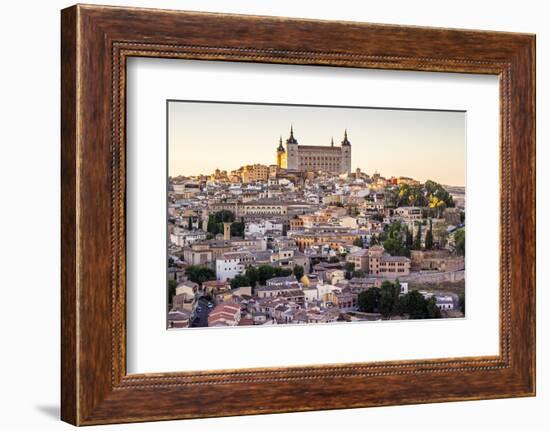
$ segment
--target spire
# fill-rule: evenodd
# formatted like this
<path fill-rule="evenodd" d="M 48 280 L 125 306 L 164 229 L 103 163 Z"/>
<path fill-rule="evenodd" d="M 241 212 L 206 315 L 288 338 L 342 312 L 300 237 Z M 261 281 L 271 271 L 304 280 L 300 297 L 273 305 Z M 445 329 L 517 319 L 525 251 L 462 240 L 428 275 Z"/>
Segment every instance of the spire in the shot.
<path fill-rule="evenodd" d="M 282 136 L 280 136 L 279 145 L 277 149 L 277 151 L 282 152 L 286 151 L 285 150 L 283 146 Z"/>
<path fill-rule="evenodd" d="M 349 140 L 348 139 L 347 133 L 347 129 L 345 129 L 344 138 L 342 142 L 341 141 L 342 146 L 350 146 L 351 144 Z"/>
<path fill-rule="evenodd" d="M 286 140 L 287 144 L 298 144 L 298 142 L 294 137 L 293 130 L 293 126 L 291 123 L 290 133 L 290 137 Z"/>

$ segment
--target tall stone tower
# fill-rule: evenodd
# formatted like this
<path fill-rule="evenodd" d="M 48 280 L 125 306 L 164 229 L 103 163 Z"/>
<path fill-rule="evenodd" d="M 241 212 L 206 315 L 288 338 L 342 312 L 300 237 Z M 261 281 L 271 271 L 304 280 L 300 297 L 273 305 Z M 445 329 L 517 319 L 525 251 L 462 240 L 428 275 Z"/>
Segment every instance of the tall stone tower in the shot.
<path fill-rule="evenodd" d="M 223 225 L 224 229 L 223 238 L 225 240 L 230 240 L 231 238 L 231 224 L 233 223 L 228 222 L 224 222 Z"/>
<path fill-rule="evenodd" d="M 344 134 L 344 138 L 341 144 L 341 172 L 346 173 L 351 173 L 351 143 L 348 139 L 347 132 L 347 128 Z"/>
<path fill-rule="evenodd" d="M 277 148 L 277 159 L 276 157 L 277 162 L 277 166 L 280 168 L 286 169 L 287 167 L 287 158 L 285 149 L 283 146 L 282 137 L 280 137 L 279 144 Z"/>
<path fill-rule="evenodd" d="M 294 138 L 293 131 L 293 127 L 291 124 L 290 135 L 286 142 L 286 152 L 287 164 L 286 168 L 289 169 L 295 170 L 299 169 L 298 141 Z"/>
<path fill-rule="evenodd" d="M 206 232 L 208 231 L 208 224 L 209 216 L 207 211 L 203 211 L 201 215 L 202 225 L 202 230 Z"/>

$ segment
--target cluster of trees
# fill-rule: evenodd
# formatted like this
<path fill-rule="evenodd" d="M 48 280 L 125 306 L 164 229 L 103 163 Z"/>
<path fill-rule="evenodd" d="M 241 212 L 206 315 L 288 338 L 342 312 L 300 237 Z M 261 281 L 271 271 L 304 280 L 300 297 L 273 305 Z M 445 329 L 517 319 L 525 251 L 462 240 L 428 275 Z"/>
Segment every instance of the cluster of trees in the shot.
<path fill-rule="evenodd" d="M 388 225 L 384 226 L 384 231 L 378 235 L 373 235 L 371 238 L 371 245 L 383 245 L 386 251 L 393 256 L 403 256 L 410 257 L 410 250 L 413 249 L 420 248 L 420 231 L 417 232 L 417 238 L 413 240 L 413 236 L 407 225 L 403 225 L 400 221 L 395 221 Z"/>
<path fill-rule="evenodd" d="M 384 247 L 387 252 L 393 256 L 410 256 L 410 250 L 413 245 L 413 241 L 412 234 L 406 225 L 402 225 L 398 220 L 389 225 L 384 226 L 384 232 L 380 234 L 378 240 Z"/>
<path fill-rule="evenodd" d="M 211 268 L 207 266 L 201 265 L 191 265 L 186 268 L 186 274 L 189 280 L 202 285 L 205 281 L 214 280 L 216 279 L 216 275 L 215 271 Z"/>
<path fill-rule="evenodd" d="M 383 214 L 379 213 L 376 213 L 371 216 L 372 219 L 381 222 L 383 222 L 384 218 Z"/>
<path fill-rule="evenodd" d="M 385 250 L 393 256 L 403 256 L 410 257 L 410 250 L 422 250 L 422 237 L 423 229 L 427 228 L 424 244 L 424 249 L 429 250 L 433 249 L 435 245 L 434 234 L 431 218 L 427 223 L 426 228 L 426 221 L 422 222 L 417 222 L 417 228 L 414 236 L 410 229 L 399 221 L 395 221 L 391 224 L 384 227 L 384 231 L 377 236 L 373 235 L 371 238 L 371 244 L 374 245 L 378 244 L 383 245 Z M 439 244 L 446 241 L 448 235 L 443 224 L 437 232 Z"/>
<path fill-rule="evenodd" d="M 430 180 L 427 180 L 424 185 L 425 196 L 427 197 L 428 203 L 428 207 L 433 210 L 437 211 L 437 217 L 440 217 L 444 209 L 450 207 L 454 207 L 455 205 L 452 197 L 444 187 L 438 183 Z"/>
<path fill-rule="evenodd" d="M 452 197 L 442 185 L 432 180 L 427 180 L 424 184 L 416 185 L 401 184 L 398 188 L 393 188 L 386 190 L 386 198 L 389 204 L 396 207 L 403 206 L 409 206 L 428 207 L 428 216 L 436 217 L 440 217 L 444 209 L 450 207 L 455 207 Z"/>
<path fill-rule="evenodd" d="M 379 313 L 385 318 L 406 314 L 412 319 L 422 319 L 437 318 L 441 317 L 440 311 L 436 305 L 435 298 L 425 299 L 418 291 L 414 290 L 404 295 L 400 295 L 400 285 L 399 280 L 393 282 L 385 280 L 380 288 L 371 288 L 359 294 L 358 299 L 359 310 L 363 312 L 375 313 Z"/>
<path fill-rule="evenodd" d="M 293 273 L 296 277 L 298 281 L 299 280 L 304 276 L 305 270 L 304 272 L 304 267 L 300 265 L 294 265 L 293 269 Z"/>
<path fill-rule="evenodd" d="M 465 230 L 466 229 L 462 228 L 455 231 L 454 235 L 455 243 L 455 248 L 458 255 L 464 256 L 465 254 Z"/>
<path fill-rule="evenodd" d="M 194 220 L 195 219 L 191 216 L 189 216 L 188 219 L 188 227 L 187 225 L 188 230 L 193 230 Z M 201 230 L 202 230 L 203 224 L 202 219 L 199 218 L 198 221 L 198 229 Z"/>
<path fill-rule="evenodd" d="M 235 277 L 230 280 L 231 288 L 235 289 L 236 288 L 246 286 L 251 286 L 251 283 L 249 279 L 246 275 L 237 274 Z"/>
<path fill-rule="evenodd" d="M 293 269 L 287 268 L 274 267 L 270 265 L 261 265 L 257 267 L 249 266 L 244 274 L 239 274 L 230 280 L 231 287 L 234 288 L 245 286 L 250 286 L 254 287 L 257 285 L 264 285 L 268 279 L 275 277 L 289 276 L 293 274 L 299 279 L 304 275 L 304 271 L 303 267 L 299 265 L 295 265 Z"/>
<path fill-rule="evenodd" d="M 270 265 L 261 265 L 258 267 L 248 267 L 244 274 L 237 274 L 230 282 L 232 288 L 247 286 L 265 285 L 266 281 L 271 278 L 276 277 L 288 276 L 294 274 L 298 280 L 304 276 L 304 268 L 300 265 L 295 265 L 293 269 L 287 268 L 274 267 Z M 186 274 L 189 280 L 201 284 L 207 281 L 216 279 L 216 273 L 212 268 L 202 265 L 191 265 L 186 268 Z M 169 281 L 169 288 L 175 292 L 177 283 Z M 170 297 L 174 294 L 171 292 Z"/>
<path fill-rule="evenodd" d="M 209 215 L 207 226 L 207 232 L 213 236 L 219 234 L 223 234 L 224 230 L 223 223 L 226 222 L 231 222 L 231 236 L 236 236 L 240 237 L 244 236 L 245 223 L 243 218 L 239 221 L 235 221 L 235 215 L 232 211 L 226 210 L 221 210 Z"/>
<path fill-rule="evenodd" d="M 201 284 L 207 281 L 216 279 L 216 274 L 214 270 L 206 266 L 202 265 L 191 265 L 186 268 L 186 275 L 189 280 L 199 284 Z M 168 282 L 168 294 L 169 302 L 171 303 L 173 297 L 176 293 L 176 290 L 178 283 L 176 280 L 170 279 Z"/>

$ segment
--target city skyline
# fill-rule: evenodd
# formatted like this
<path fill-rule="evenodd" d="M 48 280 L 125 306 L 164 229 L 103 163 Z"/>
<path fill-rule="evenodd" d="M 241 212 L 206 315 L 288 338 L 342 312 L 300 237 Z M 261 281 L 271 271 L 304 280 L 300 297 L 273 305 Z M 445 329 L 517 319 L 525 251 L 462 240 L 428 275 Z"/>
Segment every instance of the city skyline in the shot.
<path fill-rule="evenodd" d="M 301 145 L 315 145 L 330 146 L 333 138 L 335 146 L 339 146 L 346 130 L 352 146 L 352 173 L 358 168 L 369 174 L 377 172 L 386 177 L 397 176 L 411 177 L 423 182 L 429 179 L 448 185 L 465 186 L 465 112 L 344 107 L 226 103 L 183 101 L 169 101 L 168 106 L 169 176 L 211 174 L 217 169 L 230 171 L 249 164 L 276 165 L 276 151 L 280 138 L 285 142 L 293 125 L 295 137 Z"/>

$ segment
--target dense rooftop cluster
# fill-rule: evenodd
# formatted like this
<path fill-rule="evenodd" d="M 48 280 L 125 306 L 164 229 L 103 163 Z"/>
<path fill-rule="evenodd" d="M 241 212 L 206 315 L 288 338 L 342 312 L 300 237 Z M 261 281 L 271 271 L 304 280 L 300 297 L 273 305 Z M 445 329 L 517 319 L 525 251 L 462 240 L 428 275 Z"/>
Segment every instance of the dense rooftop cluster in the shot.
<path fill-rule="evenodd" d="M 188 327 L 325 323 L 340 321 L 450 317 L 464 316 L 464 188 L 444 186 L 432 181 L 422 183 L 407 177 L 384 178 L 379 174 L 368 175 L 360 171 L 340 174 L 332 172 L 284 169 L 277 165 L 254 164 L 231 171 L 217 170 L 210 175 L 169 178 L 168 229 L 169 327 Z"/>

